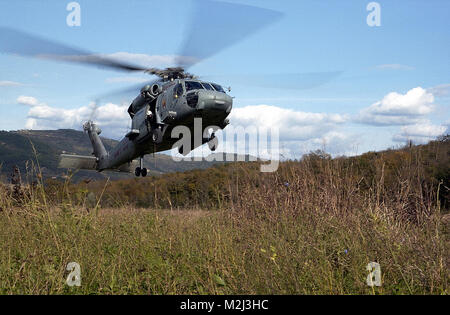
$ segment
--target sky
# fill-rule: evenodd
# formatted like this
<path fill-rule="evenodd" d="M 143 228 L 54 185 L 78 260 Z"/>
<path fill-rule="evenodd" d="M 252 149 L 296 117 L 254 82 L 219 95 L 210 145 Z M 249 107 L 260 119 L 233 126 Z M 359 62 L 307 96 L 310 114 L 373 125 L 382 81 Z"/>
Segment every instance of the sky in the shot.
<path fill-rule="evenodd" d="M 331 0 L 311 1 L 289 0 L 227 0 L 232 3 L 259 7 L 279 12 L 279 18 L 268 26 L 192 66 L 189 71 L 231 88 L 234 104 L 230 119 L 232 126 L 274 127 L 278 129 L 283 155 L 294 159 L 310 151 L 322 149 L 334 155 L 352 155 L 404 145 L 408 141 L 424 143 L 450 131 L 450 2 L 446 0 L 417 0 L 377 1 L 379 11 L 373 9 L 366 0 Z M 30 0 L 0 1 L 0 27 L 9 27 L 72 46 L 142 65 L 160 67 L 171 65 L 180 53 L 186 30 L 191 23 L 192 1 L 156 1 L 133 0 L 127 1 L 79 0 L 80 26 L 69 26 L 67 22 L 69 1 L 57 0 L 36 1 Z M 0 130 L 71 128 L 81 130 L 83 122 L 92 116 L 93 101 L 102 95 L 147 81 L 151 78 L 144 74 L 128 73 L 0 53 Z M 102 127 L 104 136 L 120 139 L 131 123 L 126 109 L 134 97 L 99 103 L 93 119 Z M 252 27 L 253 18 L 238 20 L 248 13 L 244 10 L 235 16 L 228 13 L 219 18 L 225 33 L 237 35 Z M 209 35 L 206 21 L 196 32 Z M 206 52 L 209 43 L 199 43 Z M 10 38 L 0 38 L 0 42 L 15 40 Z M 376 21 L 379 16 L 379 25 L 369 26 Z"/>

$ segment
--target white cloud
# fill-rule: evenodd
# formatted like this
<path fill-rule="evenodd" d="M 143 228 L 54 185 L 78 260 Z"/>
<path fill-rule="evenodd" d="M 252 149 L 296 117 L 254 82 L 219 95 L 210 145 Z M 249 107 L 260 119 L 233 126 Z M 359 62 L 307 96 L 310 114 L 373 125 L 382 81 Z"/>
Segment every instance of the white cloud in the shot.
<path fill-rule="evenodd" d="M 358 148 L 361 143 L 361 141 L 358 136 L 337 131 L 331 131 L 326 134 L 320 139 L 313 139 L 313 145 L 321 145 L 323 150 L 329 153 L 341 155 L 353 155 L 357 154 Z"/>
<path fill-rule="evenodd" d="M 448 126 L 442 125 L 436 125 L 430 124 L 432 123 L 428 121 L 423 123 L 405 126 L 401 127 L 401 132 L 393 137 L 393 140 L 397 142 L 406 142 L 411 140 L 415 143 L 426 143 L 431 140 L 435 139 L 439 136 L 443 135 L 444 133 L 448 132 Z"/>
<path fill-rule="evenodd" d="M 18 86 L 22 86 L 23 84 L 18 82 L 12 81 L 0 81 L 0 87 L 9 87 Z"/>
<path fill-rule="evenodd" d="M 400 64 L 383 64 L 381 65 L 377 65 L 376 67 L 377 69 L 386 70 L 414 70 L 414 67 L 409 66 Z"/>
<path fill-rule="evenodd" d="M 434 95 L 421 87 L 410 89 L 406 94 L 401 94 L 396 92 L 392 92 L 386 95 L 382 100 L 375 103 L 369 107 L 362 110 L 356 118 L 355 120 L 359 122 L 374 125 L 403 125 L 414 124 L 422 122 L 425 116 L 434 110 Z"/>
<path fill-rule="evenodd" d="M 241 126 L 245 127 L 250 125 L 268 128 L 273 127 L 278 128 L 281 140 L 306 140 L 321 137 L 329 131 L 348 121 L 347 115 L 320 113 L 315 113 L 296 111 L 279 107 L 267 105 L 255 105 L 253 106 L 247 106 L 239 108 L 234 108 L 230 116 L 231 123 L 235 126 Z"/>
<path fill-rule="evenodd" d="M 231 127 L 237 128 L 238 127 L 247 128 L 253 125 L 260 133 L 271 128 L 277 128 L 279 136 L 279 152 L 286 158 L 298 158 L 302 155 L 318 149 L 323 149 L 333 154 L 351 154 L 354 145 L 356 140 L 353 135 L 349 135 L 337 130 L 349 120 L 348 116 L 344 115 L 327 113 L 316 113 L 297 111 L 269 105 L 255 105 L 238 108 L 234 108 L 230 115 Z M 246 153 L 245 145 L 238 143 L 236 153 L 242 154 Z M 256 148 L 247 147 L 248 152 L 256 152 Z M 226 144 L 221 149 L 229 153 L 229 150 L 225 150 Z M 225 136 L 229 134 L 229 130 L 225 129 Z"/>
<path fill-rule="evenodd" d="M 119 138 L 124 135 L 129 124 L 129 117 L 127 111 L 128 105 L 120 105 L 109 103 L 101 105 L 96 108 L 94 103 L 74 109 L 64 109 L 52 107 L 44 103 L 38 101 L 36 98 L 28 96 L 22 96 L 17 99 L 18 103 L 30 105 L 31 107 L 27 115 L 27 119 L 25 125 L 25 129 L 38 129 L 42 130 L 49 129 L 81 129 L 84 122 L 90 119 L 93 114 L 93 118 L 104 131 L 103 135 L 108 137 Z"/>
<path fill-rule="evenodd" d="M 30 106 L 36 106 L 40 105 L 45 106 L 45 103 L 40 103 L 35 97 L 27 96 L 19 96 L 16 101 L 18 104 Z"/>

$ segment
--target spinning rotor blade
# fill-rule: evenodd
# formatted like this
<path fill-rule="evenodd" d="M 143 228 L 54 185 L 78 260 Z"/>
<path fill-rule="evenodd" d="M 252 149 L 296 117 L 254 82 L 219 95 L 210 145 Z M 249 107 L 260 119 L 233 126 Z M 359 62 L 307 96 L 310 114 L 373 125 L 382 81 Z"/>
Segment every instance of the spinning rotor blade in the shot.
<path fill-rule="evenodd" d="M 141 88 L 147 85 L 151 85 L 157 82 L 159 80 L 155 80 L 151 81 L 145 82 L 139 84 L 128 87 L 123 89 L 112 91 L 108 93 L 103 93 L 105 94 L 95 96 L 95 99 L 98 101 L 120 102 L 125 101 L 132 101 L 135 97 L 139 95 Z"/>
<path fill-rule="evenodd" d="M 114 60 L 100 55 L 96 55 L 89 52 L 74 48 L 52 41 L 45 39 L 17 30 L 4 27 L 0 27 L 0 52 L 19 55 L 53 60 L 79 63 L 115 69 L 125 71 L 145 71 L 146 68 Z"/>
<path fill-rule="evenodd" d="M 344 72 L 340 71 L 333 71 L 331 72 L 294 73 L 281 74 L 241 75 L 202 75 L 198 77 L 201 80 L 224 84 L 224 86 L 233 85 L 268 88 L 279 89 L 286 89 L 303 90 L 313 88 L 330 82 L 340 76 Z M 100 96 L 96 96 L 96 99 L 100 99 L 103 101 L 109 101 L 114 102 L 126 100 L 130 101 L 136 97 L 143 86 L 147 85 L 151 85 L 159 81 L 157 80 L 153 80 L 129 87 L 124 89 L 103 94 Z"/>
<path fill-rule="evenodd" d="M 194 8 L 194 12 L 184 37 L 184 43 L 181 47 L 177 60 L 178 65 L 185 68 L 193 65 L 204 59 L 208 58 L 251 35 L 266 26 L 273 23 L 281 18 L 283 14 L 279 12 L 252 6 L 232 3 L 203 0 L 197 0 L 193 2 Z"/>
<path fill-rule="evenodd" d="M 279 89 L 288 89 L 303 90 L 313 88 L 328 83 L 342 74 L 341 70 L 340 71 L 324 72 L 300 73 L 272 74 L 248 75 L 234 75 L 212 76 L 199 76 L 204 79 L 221 82 L 228 84 L 234 84 L 242 86 L 248 86 Z"/>

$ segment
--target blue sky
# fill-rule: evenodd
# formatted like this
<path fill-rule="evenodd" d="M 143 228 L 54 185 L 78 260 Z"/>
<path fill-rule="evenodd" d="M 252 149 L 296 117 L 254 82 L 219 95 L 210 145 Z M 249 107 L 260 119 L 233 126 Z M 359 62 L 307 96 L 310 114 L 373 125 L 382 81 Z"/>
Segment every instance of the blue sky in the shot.
<path fill-rule="evenodd" d="M 321 146 L 336 154 L 351 154 L 403 144 L 408 138 L 422 143 L 443 132 L 447 132 L 450 124 L 450 2 L 446 0 L 417 0 L 377 1 L 381 8 L 381 27 L 369 27 L 366 21 L 368 0 L 334 0 L 308 1 L 288 0 L 228 1 L 281 11 L 284 18 L 257 33 L 192 67 L 189 71 L 202 75 L 216 75 L 217 81 L 225 86 L 231 86 L 235 98 L 232 119 L 242 124 L 258 108 L 257 121 L 278 112 L 281 132 L 294 134 L 286 138 L 286 146 L 297 155 Z M 171 56 L 177 54 L 189 16 L 190 5 L 189 1 L 77 1 L 81 8 L 81 27 L 69 27 L 66 23 L 68 1 L 0 0 L 0 26 L 8 26 L 77 47 L 104 54 L 123 52 L 153 56 Z M 0 129 L 13 130 L 33 126 L 37 128 L 64 128 L 65 120 L 55 121 L 55 116 L 68 114 L 67 128 L 78 128 L 79 108 L 88 106 L 94 96 L 132 85 L 146 76 L 0 54 Z M 259 87 L 238 79 L 239 75 L 260 75 L 267 79 L 273 73 L 277 84 L 289 81 L 290 73 L 331 72 L 339 71 L 340 75 L 329 82 L 309 89 L 287 89 Z M 104 134 L 117 138 L 129 122 L 125 120 L 111 124 L 113 117 L 105 117 Z M 322 114 L 307 131 L 298 128 L 300 123 L 308 125 L 308 114 Z M 44 106 L 54 110 L 53 115 L 45 116 L 36 107 Z M 338 119 L 330 119 L 330 115 L 340 115 Z M 34 119 L 34 124 L 27 124 L 28 119 Z M 120 106 L 111 110 L 120 110 Z"/>

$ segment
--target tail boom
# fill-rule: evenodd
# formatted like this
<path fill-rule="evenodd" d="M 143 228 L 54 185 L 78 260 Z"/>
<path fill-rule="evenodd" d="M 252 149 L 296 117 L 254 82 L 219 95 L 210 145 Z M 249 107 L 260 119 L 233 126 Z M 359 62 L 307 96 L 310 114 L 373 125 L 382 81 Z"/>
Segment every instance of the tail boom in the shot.
<path fill-rule="evenodd" d="M 86 156 L 66 154 L 61 154 L 59 159 L 58 168 L 93 170 L 101 171 L 105 170 L 109 170 L 121 172 L 133 172 L 137 165 L 137 161 L 133 161 L 127 162 L 129 159 L 118 159 L 117 163 L 110 163 L 108 154 L 99 135 L 102 131 L 92 121 L 88 121 L 83 125 L 83 129 L 88 133 L 93 149 L 93 156 Z M 118 165 L 119 163 L 123 164 Z"/>

